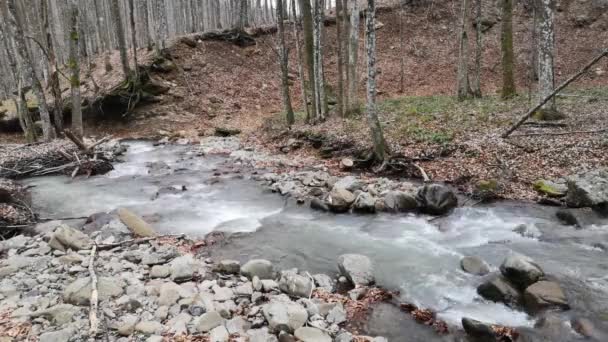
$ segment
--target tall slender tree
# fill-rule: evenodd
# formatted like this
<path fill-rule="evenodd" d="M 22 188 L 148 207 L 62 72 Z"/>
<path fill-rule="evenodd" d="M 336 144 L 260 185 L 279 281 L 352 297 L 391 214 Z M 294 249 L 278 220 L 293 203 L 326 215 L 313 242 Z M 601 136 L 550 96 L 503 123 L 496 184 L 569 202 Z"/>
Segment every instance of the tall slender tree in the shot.
<path fill-rule="evenodd" d="M 293 125 L 295 121 L 293 109 L 292 107 L 289 89 L 288 68 L 288 51 L 286 45 L 285 38 L 284 17 L 283 0 L 276 0 L 276 10 L 278 21 L 277 25 L 279 38 L 279 54 L 281 74 L 282 91 L 283 103 L 288 125 Z"/>
<path fill-rule="evenodd" d="M 468 0 L 462 0 L 461 17 L 459 43 L 458 72 L 457 70 L 457 94 L 458 100 L 462 101 L 471 97 L 471 93 L 472 93 L 470 85 L 468 67 L 468 35 L 466 26 L 468 21 Z"/>
<path fill-rule="evenodd" d="M 123 72 L 125 79 L 129 79 L 131 75 L 128 58 L 127 51 L 127 47 L 122 17 L 119 5 L 119 0 L 111 0 L 110 4 L 111 14 L 113 18 L 116 37 L 118 44 L 120 56 L 121 64 Z"/>
<path fill-rule="evenodd" d="M 298 71 L 300 82 L 301 93 L 301 97 L 303 104 L 303 108 L 305 112 L 307 120 L 310 116 L 309 108 L 308 104 L 309 100 L 308 95 L 306 91 L 306 84 L 304 70 L 303 65 L 304 63 L 301 51 L 300 44 L 299 26 L 299 22 L 296 10 L 295 0 L 291 0 L 292 8 L 292 13 L 294 20 L 293 25 L 294 43 L 296 47 L 296 52 L 298 64 Z"/>
<path fill-rule="evenodd" d="M 238 24 L 237 28 L 240 30 L 244 30 L 248 25 L 248 1 L 246 0 L 239 0 L 239 15 Z"/>
<path fill-rule="evenodd" d="M 554 71 L 554 46 L 555 42 L 554 23 L 555 0 L 540 0 L 540 6 L 539 11 L 540 17 L 538 22 L 539 26 L 538 58 L 539 88 L 539 101 L 550 95 L 553 92 L 555 84 Z M 543 108 L 542 111 L 557 113 L 557 108 L 555 99 L 551 99 Z"/>
<path fill-rule="evenodd" d="M 475 71 L 474 78 L 472 84 L 472 92 L 474 97 L 478 98 L 482 97 L 481 83 L 482 55 L 483 48 L 482 43 L 482 0 L 475 0 L 475 17 L 476 37 L 475 60 Z"/>
<path fill-rule="evenodd" d="M 42 123 L 43 137 L 44 141 L 51 141 L 56 135 L 55 131 L 51 123 L 51 118 L 45 95 L 40 81 L 35 72 L 35 65 L 32 59 L 28 48 L 25 41 L 25 35 L 23 31 L 23 25 L 17 9 L 16 0 L 7 0 L 8 14 L 4 16 L 8 19 L 8 24 L 13 35 L 15 44 L 15 52 L 17 52 L 19 63 L 19 69 L 23 72 L 23 77 L 31 81 L 32 90 L 37 100 Z"/>
<path fill-rule="evenodd" d="M 373 153 L 376 161 L 383 164 L 388 160 L 389 153 L 389 149 L 384 137 L 382 127 L 378 118 L 376 100 L 377 91 L 376 86 L 376 77 L 377 73 L 376 62 L 376 34 L 375 29 L 376 7 L 375 0 L 367 0 L 368 7 L 366 14 L 366 42 L 367 64 L 367 104 L 366 109 L 367 115 L 367 119 L 371 134 L 373 143 Z"/>
<path fill-rule="evenodd" d="M 315 93 L 315 71 L 314 67 L 315 63 L 314 52 L 314 47 L 313 20 L 311 4 L 310 0 L 299 0 L 301 13 L 302 13 L 302 21 L 304 44 L 304 57 L 308 79 L 308 88 L 307 90 L 311 97 L 314 97 Z M 316 102 L 313 98 L 311 102 L 310 116 L 306 118 L 307 123 L 311 121 L 312 115 L 316 115 L 317 111 L 316 106 Z"/>
<path fill-rule="evenodd" d="M 350 27 L 348 46 L 348 90 L 347 100 L 349 107 L 347 111 L 349 115 L 359 112 L 360 108 L 358 97 L 358 84 L 359 80 L 358 75 L 358 61 L 359 39 L 359 31 L 360 15 L 358 1 L 356 0 L 351 0 L 350 5 Z"/>
<path fill-rule="evenodd" d="M 134 76 L 137 81 L 139 79 L 138 70 L 138 63 L 137 50 L 138 46 L 137 41 L 137 34 L 135 17 L 135 13 L 134 0 L 128 0 L 129 8 L 129 17 L 131 33 L 131 37 L 132 53 L 134 65 Z"/>
<path fill-rule="evenodd" d="M 314 52 L 313 56 L 314 58 L 313 64 L 314 68 L 314 88 L 315 116 L 314 121 L 324 121 L 326 117 L 326 113 L 327 105 L 324 80 L 323 65 L 323 47 L 322 32 L 324 23 L 323 22 L 323 13 L 324 9 L 323 0 L 314 0 L 314 18 L 313 16 L 314 23 L 313 27 L 314 37 L 313 36 Z"/>
<path fill-rule="evenodd" d="M 165 48 L 165 41 L 167 33 L 167 10 L 165 4 L 165 0 L 155 0 L 156 18 L 155 16 L 156 26 L 156 42 L 155 47 L 157 56 L 161 56 L 162 52 Z"/>
<path fill-rule="evenodd" d="M 53 114 L 54 124 L 58 134 L 61 134 L 63 130 L 63 102 L 59 76 L 57 59 L 53 42 L 53 32 L 50 21 L 50 18 L 47 0 L 40 0 L 40 6 L 42 21 L 42 31 L 43 40 L 46 50 L 45 49 L 49 73 L 49 78 L 48 85 L 54 100 L 53 107 Z"/>
<path fill-rule="evenodd" d="M 69 7 L 69 19 L 70 23 L 69 40 L 69 60 L 68 65 L 71 73 L 70 76 L 72 111 L 72 130 L 75 135 L 79 137 L 83 137 L 83 127 L 81 103 L 81 96 L 80 87 L 81 83 L 80 78 L 80 57 L 79 50 L 80 39 L 79 16 L 79 10 L 77 0 L 70 0 Z"/>
<path fill-rule="evenodd" d="M 336 15 L 337 57 L 337 66 L 338 70 L 337 81 L 337 91 L 336 95 L 338 115 L 343 117 L 345 113 L 344 106 L 344 54 L 342 37 L 343 27 L 343 17 L 342 13 L 343 11 L 342 0 L 336 0 L 335 5 L 336 11 Z"/>
<path fill-rule="evenodd" d="M 513 7 L 512 0 L 501 0 L 502 14 L 501 44 L 502 66 L 502 82 L 503 80 L 501 95 L 502 99 L 507 99 L 516 95 L 516 88 L 514 76 L 514 64 L 515 62 L 513 46 L 512 7 Z"/>

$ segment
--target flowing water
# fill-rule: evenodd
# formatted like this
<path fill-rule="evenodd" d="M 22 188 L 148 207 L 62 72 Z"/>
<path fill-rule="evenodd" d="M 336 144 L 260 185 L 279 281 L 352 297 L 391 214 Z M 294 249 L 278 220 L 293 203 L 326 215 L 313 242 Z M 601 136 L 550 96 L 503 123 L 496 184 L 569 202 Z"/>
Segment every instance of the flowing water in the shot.
<path fill-rule="evenodd" d="M 512 310 L 502 305 L 485 301 L 477 295 L 476 288 L 482 279 L 460 271 L 459 262 L 464 255 L 477 255 L 490 263 L 495 270 L 508 253 L 518 252 L 532 257 L 550 274 L 556 277 L 565 288 L 573 308 L 566 316 L 578 315 L 588 317 L 602 330 L 608 317 L 608 259 L 601 249 L 593 247 L 595 243 L 608 241 L 608 225 L 597 224 L 582 230 L 561 226 L 554 218 L 554 209 L 519 203 L 501 203 L 486 207 L 462 207 L 446 218 L 429 222 L 429 217 L 414 215 L 338 215 L 316 212 L 266 191 L 252 180 L 234 175 L 216 176 L 215 169 L 224 167 L 227 159 L 220 157 L 198 157 L 193 147 L 177 146 L 154 146 L 146 142 L 131 142 L 124 163 L 116 164 L 115 170 L 104 176 L 72 179 L 62 176 L 42 177 L 29 180 L 35 209 L 44 217 L 86 216 L 101 211 L 109 211 L 121 206 L 129 208 L 148 219 L 162 232 L 202 236 L 212 231 L 221 231 L 233 233 L 226 244 L 212 251 L 216 258 L 232 258 L 244 261 L 253 258 L 267 258 L 283 269 L 296 267 L 314 273 L 336 274 L 336 256 L 345 253 L 359 253 L 367 255 L 374 261 L 377 280 L 380 285 L 400 291 L 402 300 L 436 310 L 441 318 L 457 326 L 463 316 L 508 326 L 532 327 L 536 320 L 522 312 Z M 369 330 L 398 341 L 406 326 L 390 309 L 385 308 L 375 313 L 370 322 Z M 175 170 L 172 174 L 156 176 L 148 174 L 148 162 L 164 161 Z M 524 236 L 513 231 L 519 225 L 526 225 L 528 233 Z M 428 341 L 431 337 L 421 330 L 414 340 Z M 169 187 L 179 190 L 163 191 Z"/>

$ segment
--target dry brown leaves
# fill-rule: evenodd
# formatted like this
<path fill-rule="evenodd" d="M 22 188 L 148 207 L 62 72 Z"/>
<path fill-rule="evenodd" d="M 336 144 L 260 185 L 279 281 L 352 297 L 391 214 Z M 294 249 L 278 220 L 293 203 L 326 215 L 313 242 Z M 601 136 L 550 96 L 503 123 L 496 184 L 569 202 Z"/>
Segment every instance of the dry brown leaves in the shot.
<path fill-rule="evenodd" d="M 11 312 L 4 312 L 0 314 L 0 337 L 9 337 L 13 340 L 21 339 L 25 339 L 29 333 L 31 327 L 31 323 L 27 322 L 21 322 L 21 323 L 11 320 Z"/>
<path fill-rule="evenodd" d="M 506 342 L 509 341 L 515 341 L 518 339 L 519 335 L 515 328 L 495 325 L 493 325 L 492 328 L 497 337 L 497 340 Z"/>
<path fill-rule="evenodd" d="M 414 320 L 415 320 L 419 323 L 433 327 L 438 334 L 445 334 L 450 333 L 447 324 L 443 321 L 436 318 L 436 313 L 429 309 L 419 309 L 416 305 L 409 303 L 401 303 L 400 306 L 401 310 L 410 314 Z"/>

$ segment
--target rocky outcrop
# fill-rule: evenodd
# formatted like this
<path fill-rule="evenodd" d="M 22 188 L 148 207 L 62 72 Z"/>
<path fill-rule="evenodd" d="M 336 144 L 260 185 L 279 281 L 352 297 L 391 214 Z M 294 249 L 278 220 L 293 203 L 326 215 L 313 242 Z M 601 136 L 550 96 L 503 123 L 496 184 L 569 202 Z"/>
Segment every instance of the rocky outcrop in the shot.
<path fill-rule="evenodd" d="M 434 215 L 443 215 L 455 208 L 458 204 L 458 200 L 454 192 L 446 186 L 438 184 L 427 184 L 418 190 L 416 197 L 419 209 L 423 212 Z"/>

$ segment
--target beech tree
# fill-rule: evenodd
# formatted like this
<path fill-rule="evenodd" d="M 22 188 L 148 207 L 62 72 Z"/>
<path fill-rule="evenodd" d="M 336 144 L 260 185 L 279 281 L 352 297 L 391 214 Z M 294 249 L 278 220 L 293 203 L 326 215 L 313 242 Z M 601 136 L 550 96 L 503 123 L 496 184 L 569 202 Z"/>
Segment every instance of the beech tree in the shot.
<path fill-rule="evenodd" d="M 482 0 L 476 0 L 475 5 L 475 16 L 476 38 L 475 61 L 475 71 L 474 78 L 472 84 L 472 93 L 474 97 L 478 98 L 482 97 L 481 85 L 482 53 L 483 48 L 482 43 Z"/>
<path fill-rule="evenodd" d="M 514 60 L 513 39 L 512 16 L 513 7 L 512 0 L 501 0 L 502 16 L 501 42 L 502 80 L 502 88 L 501 95 L 503 99 L 507 99 L 516 95 L 516 89 L 514 77 Z"/>
<path fill-rule="evenodd" d="M 388 160 L 389 152 L 388 146 L 385 140 L 380 122 L 378 118 L 376 102 L 376 96 L 377 92 L 376 85 L 376 77 L 377 73 L 376 64 L 376 38 L 375 27 L 376 9 L 375 0 L 367 0 L 368 6 L 366 17 L 366 42 L 367 64 L 367 104 L 366 109 L 367 115 L 367 119 L 371 134 L 373 143 L 373 153 L 376 161 L 383 165 Z"/>
<path fill-rule="evenodd" d="M 457 83 L 457 96 L 459 101 L 462 101 L 471 97 L 472 93 L 469 80 L 468 65 L 468 36 L 466 26 L 468 19 L 467 12 L 468 14 L 468 0 L 462 0 L 461 11 L 461 21 L 459 41 L 459 55 L 458 60 Z"/>
<path fill-rule="evenodd" d="M 130 69 L 127 55 L 127 51 L 125 35 L 121 13 L 119 6 L 119 0 L 111 0 L 110 5 L 111 13 L 114 20 L 114 27 L 119 49 L 121 64 L 123 72 L 125 79 L 130 79 Z"/>
<path fill-rule="evenodd" d="M 298 62 L 298 71 L 300 82 L 301 94 L 301 98 L 303 102 L 303 107 L 305 111 L 307 121 L 310 117 L 310 110 L 308 105 L 309 99 L 306 89 L 306 84 L 303 65 L 304 61 L 303 60 L 300 46 L 299 23 L 298 17 L 296 11 L 295 0 L 291 0 L 292 8 L 292 15 L 294 19 L 293 27 L 293 31 L 296 49 L 297 58 Z"/>
<path fill-rule="evenodd" d="M 59 76 L 58 65 L 55 49 L 53 42 L 53 32 L 51 26 L 47 0 L 40 0 L 40 7 L 42 18 L 42 30 L 43 44 L 45 48 L 45 52 L 48 66 L 49 78 L 48 85 L 54 100 L 54 106 L 53 115 L 55 127 L 58 133 L 61 134 L 64 128 L 63 119 L 63 102 Z"/>
<path fill-rule="evenodd" d="M 554 27 L 554 18 L 555 0 L 540 0 L 540 7 L 539 11 L 540 17 L 538 22 L 539 26 L 538 53 L 538 75 L 539 101 L 551 94 L 553 92 L 555 84 L 554 77 L 554 46 L 555 42 Z M 555 100 L 553 97 L 542 109 L 546 114 L 553 113 L 557 114 L 557 109 Z"/>
<path fill-rule="evenodd" d="M 307 91 L 313 99 L 310 104 L 311 109 L 307 112 L 310 116 L 305 117 L 308 124 L 313 119 L 312 116 L 317 114 L 316 103 L 314 99 L 316 93 L 315 80 L 315 73 L 314 64 L 315 66 L 314 47 L 313 20 L 311 4 L 310 0 L 299 0 L 300 8 L 302 15 L 302 21 L 304 44 L 304 58 L 308 79 L 308 87 Z"/>
<path fill-rule="evenodd" d="M 338 71 L 337 82 L 337 91 L 336 95 L 337 105 L 337 111 L 339 116 L 344 116 L 345 113 L 344 108 L 344 62 L 343 49 L 344 47 L 342 34 L 343 28 L 343 17 L 342 13 L 343 11 L 342 0 L 336 0 L 335 6 L 336 10 L 336 20 L 337 52 L 337 67 Z"/>
<path fill-rule="evenodd" d="M 68 66 L 71 72 L 70 77 L 72 112 L 72 131 L 77 137 L 82 138 L 83 134 L 83 127 L 81 103 L 80 83 L 80 67 L 79 44 L 80 40 L 79 19 L 79 12 L 77 0 L 70 0 L 70 13 L 69 18 L 70 22 L 69 43 L 69 59 Z"/>
<path fill-rule="evenodd" d="M 278 25 L 279 45 L 279 56 L 281 73 L 282 93 L 284 109 L 285 110 L 287 122 L 290 126 L 294 124 L 294 114 L 291 102 L 289 90 L 288 67 L 288 53 L 285 40 L 284 23 L 284 19 L 283 0 L 277 0 L 276 5 L 276 13 L 278 20 L 277 27 Z"/>
<path fill-rule="evenodd" d="M 360 17 L 359 8 L 357 0 L 351 0 L 350 5 L 351 9 L 350 16 L 350 20 L 348 48 L 348 83 L 347 102 L 349 107 L 347 111 L 349 115 L 351 114 L 358 113 L 360 109 L 358 98 L 358 73 L 357 69 L 358 63 L 359 35 L 359 27 Z"/>
<path fill-rule="evenodd" d="M 327 104 L 325 89 L 323 67 L 323 46 L 322 33 L 324 24 L 323 13 L 324 9 L 323 0 L 314 0 L 314 16 L 313 35 L 314 53 L 313 55 L 314 59 L 313 63 L 314 73 L 314 89 L 315 115 L 313 122 L 323 121 L 326 118 Z"/>

